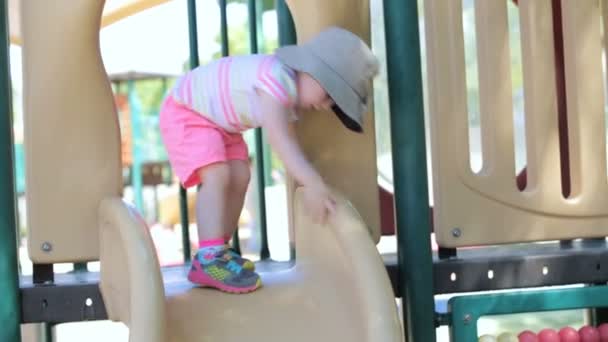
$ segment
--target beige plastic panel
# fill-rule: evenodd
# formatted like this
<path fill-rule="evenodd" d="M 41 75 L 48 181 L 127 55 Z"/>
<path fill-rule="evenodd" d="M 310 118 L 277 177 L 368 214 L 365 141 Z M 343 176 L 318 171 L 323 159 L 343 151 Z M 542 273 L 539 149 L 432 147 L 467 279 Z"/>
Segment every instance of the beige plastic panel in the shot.
<path fill-rule="evenodd" d="M 264 286 L 254 293 L 243 295 L 224 294 L 215 290 L 195 288 L 185 284 L 181 292 L 170 294 L 165 303 L 161 297 L 163 292 L 156 259 L 153 255 L 153 247 L 147 230 L 136 214 L 116 199 L 104 201 L 101 208 L 102 240 L 102 290 L 110 318 L 129 322 L 131 342 L 249 341 L 290 342 L 306 341 L 401 342 L 403 338 L 392 289 L 382 260 L 361 218 L 351 205 L 339 197 L 338 209 L 334 221 L 324 226 L 314 224 L 307 217 L 296 192 L 295 197 L 295 217 L 298 258 L 295 266 L 286 270 L 261 272 Z M 164 316 L 166 308 L 168 339 L 162 339 Z M 128 287 L 139 289 L 131 292 Z"/>
<path fill-rule="evenodd" d="M 144 221 L 134 208 L 126 204 L 119 198 L 109 198 L 102 201 L 99 207 L 99 224 L 101 248 L 101 275 L 100 287 L 109 319 L 126 323 L 130 328 L 130 342 L 166 342 L 166 315 L 164 287 L 156 253 L 148 228 Z"/>
<path fill-rule="evenodd" d="M 62 0 L 44 1 L 26 0 L 21 3 L 21 19 L 23 38 L 24 101 L 28 230 L 29 255 L 35 263 L 49 263 L 94 260 L 99 259 L 99 247 L 97 221 L 97 208 L 104 197 L 120 194 L 122 186 L 119 128 L 111 90 L 100 56 L 98 32 L 104 0 L 90 0 L 84 1 Z M 48 252 L 41 250 L 44 243 L 52 249 Z"/>
<path fill-rule="evenodd" d="M 522 193 L 517 189 L 515 179 L 510 54 L 506 1 L 476 1 L 476 14 L 483 166 L 480 172 L 474 174 L 470 168 L 466 85 L 461 1 L 427 0 L 425 6 L 433 164 L 434 168 L 435 230 L 440 245 L 450 247 L 601 236 L 608 235 L 608 217 L 608 193 L 604 127 L 600 11 L 597 1 L 562 1 L 563 15 L 570 149 L 573 191 L 569 199 L 563 199 L 561 188 L 554 63 L 553 28 L 550 0 L 523 0 L 519 1 L 524 82 L 528 181 L 527 187 Z"/>
<path fill-rule="evenodd" d="M 372 112 L 366 114 L 364 128 L 365 134 L 352 133 L 345 128 L 333 113 L 321 112 L 308 112 L 297 124 L 297 136 L 305 153 L 329 184 L 345 194 L 362 216 L 377 243 L 381 234 L 377 177 L 374 116 Z M 329 26 L 339 26 L 354 32 L 367 42 L 370 43 L 370 31 L 369 4 L 368 0 L 286 0 L 294 19 L 299 43 L 305 41 Z"/>
<path fill-rule="evenodd" d="M 602 14 L 602 19 L 603 23 L 608 23 L 608 0 L 601 0 L 600 3 L 601 10 Z M 608 25 L 603 25 L 603 47 L 605 51 L 608 51 Z M 608 55 L 604 53 L 604 61 L 608 63 Z"/>

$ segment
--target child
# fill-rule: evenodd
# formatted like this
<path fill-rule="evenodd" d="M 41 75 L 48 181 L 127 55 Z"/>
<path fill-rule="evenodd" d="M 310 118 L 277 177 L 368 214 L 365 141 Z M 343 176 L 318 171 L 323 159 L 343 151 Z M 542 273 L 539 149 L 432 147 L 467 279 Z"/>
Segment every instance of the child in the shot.
<path fill-rule="evenodd" d="M 370 93 L 370 82 L 377 72 L 377 61 L 365 43 L 349 31 L 335 27 L 327 29 L 305 44 L 280 48 L 272 55 L 255 55 L 223 58 L 188 72 L 180 78 L 164 102 L 160 114 L 160 128 L 173 170 L 185 188 L 201 184 L 198 192 L 196 208 L 199 239 L 199 247 L 187 278 L 197 285 L 216 288 L 224 292 L 243 293 L 254 291 L 261 286 L 260 276 L 254 271 L 254 264 L 226 247 L 226 242 L 235 231 L 250 178 L 247 147 L 240 132 L 256 127 L 265 129 L 270 145 L 285 165 L 287 171 L 304 189 L 304 202 L 311 215 L 319 222 L 324 222 L 334 209 L 335 203 L 328 187 L 303 154 L 293 133 L 292 123 L 297 120 L 296 109 L 334 111 L 345 126 L 361 133 L 362 121 Z"/>

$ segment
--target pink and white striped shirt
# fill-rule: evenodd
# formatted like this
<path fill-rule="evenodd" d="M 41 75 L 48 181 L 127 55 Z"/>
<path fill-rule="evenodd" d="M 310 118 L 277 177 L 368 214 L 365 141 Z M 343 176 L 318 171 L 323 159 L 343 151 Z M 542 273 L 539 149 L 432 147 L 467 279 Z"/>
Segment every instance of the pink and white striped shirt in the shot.
<path fill-rule="evenodd" d="M 259 97 L 255 89 L 262 90 L 275 98 L 289 110 L 290 120 L 296 120 L 294 107 L 297 99 L 297 90 L 295 78 L 296 72 L 282 63 L 273 55 L 248 55 L 221 58 L 206 65 L 193 69 L 178 79 L 172 91 L 172 95 L 175 101 L 202 115 L 224 129 L 229 132 L 242 132 L 248 129 L 261 126 L 263 114 L 259 107 Z"/>

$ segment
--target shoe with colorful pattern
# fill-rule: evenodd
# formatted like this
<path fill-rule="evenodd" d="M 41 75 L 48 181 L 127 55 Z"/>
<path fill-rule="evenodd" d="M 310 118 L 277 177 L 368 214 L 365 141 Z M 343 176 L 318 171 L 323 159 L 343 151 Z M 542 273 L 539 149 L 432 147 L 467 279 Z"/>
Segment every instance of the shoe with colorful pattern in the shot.
<path fill-rule="evenodd" d="M 230 257 L 233 261 L 234 260 L 246 270 L 253 271 L 255 271 L 255 263 L 250 260 L 246 258 L 244 258 L 233 248 L 228 245 L 226 245 L 226 249 L 227 251 L 226 255 Z"/>
<path fill-rule="evenodd" d="M 215 288 L 221 291 L 231 293 L 246 293 L 254 291 L 261 286 L 261 280 L 258 274 L 245 268 L 238 264 L 236 260 L 227 254 L 230 253 L 225 249 L 215 252 L 203 253 L 199 251 L 193 259 L 191 268 L 188 275 L 188 280 L 202 287 L 208 287 Z"/>

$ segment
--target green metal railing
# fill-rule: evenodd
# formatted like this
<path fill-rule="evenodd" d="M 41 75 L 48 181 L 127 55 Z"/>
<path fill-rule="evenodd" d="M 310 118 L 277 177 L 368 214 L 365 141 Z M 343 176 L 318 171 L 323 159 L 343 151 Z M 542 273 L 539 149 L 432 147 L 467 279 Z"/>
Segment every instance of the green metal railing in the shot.
<path fill-rule="evenodd" d="M 276 7 L 278 26 L 279 27 L 278 34 L 279 46 L 289 45 L 297 43 L 297 39 L 295 27 L 290 11 L 285 1 L 286 0 L 276 0 Z M 296 259 L 296 254 L 295 245 L 290 242 L 290 257 L 291 261 Z"/>
<path fill-rule="evenodd" d="M 428 199 L 424 116 L 420 48 L 417 5 L 417 0 L 406 1 L 384 1 L 384 11 L 388 76 L 394 182 L 395 209 L 397 229 L 399 277 L 403 302 L 403 314 L 407 341 L 436 341 L 432 264 Z"/>
<path fill-rule="evenodd" d="M 188 0 L 187 4 L 189 33 L 189 62 L 190 69 L 196 68 L 199 64 L 198 44 L 197 23 L 196 4 L 195 0 Z M 187 264 L 191 259 L 191 253 L 190 242 L 189 225 L 188 202 L 187 193 L 186 189 L 180 185 L 179 193 L 181 225 L 182 229 L 182 247 L 184 260 Z"/>
<path fill-rule="evenodd" d="M 551 290 L 523 291 L 491 294 L 462 296 L 452 298 L 449 303 L 452 317 L 451 341 L 477 341 L 478 337 L 477 324 L 479 318 L 489 315 L 500 315 L 518 313 L 526 313 L 546 311 L 554 311 L 575 309 L 608 307 L 608 286 L 593 286 Z"/>
<path fill-rule="evenodd" d="M 20 328 L 20 320 L 21 316 L 20 307 L 19 280 L 17 254 L 17 228 L 13 163 L 12 100 L 10 75 L 7 1 L 2 1 L 0 8 L 0 59 L 0 192 L 0 321 L 2 325 L 0 332 L 0 341 L 7 342 L 16 342 L 21 341 Z"/>
<path fill-rule="evenodd" d="M 277 16 L 279 31 L 279 46 L 289 45 L 297 43 L 295 26 L 289 9 L 285 1 L 286 0 L 276 0 L 276 6 Z"/>
<path fill-rule="evenodd" d="M 227 21 L 227 0 L 219 0 L 220 12 L 220 23 L 221 45 L 221 53 L 222 57 L 226 57 L 230 55 L 229 42 L 229 37 Z M 239 253 L 241 252 L 240 245 L 240 240 L 238 226 L 232 238 L 233 248 Z"/>
<path fill-rule="evenodd" d="M 266 185 L 265 175 L 264 152 L 264 146 L 262 130 L 260 128 L 256 128 L 254 133 L 255 137 L 255 154 L 256 158 L 255 163 L 257 171 L 258 207 L 258 221 L 261 227 L 260 232 L 261 244 L 260 257 L 262 260 L 270 258 L 270 253 L 268 244 L 265 189 Z M 248 0 L 248 18 L 249 26 L 250 50 L 252 54 L 258 54 L 258 40 L 256 0 Z"/>

